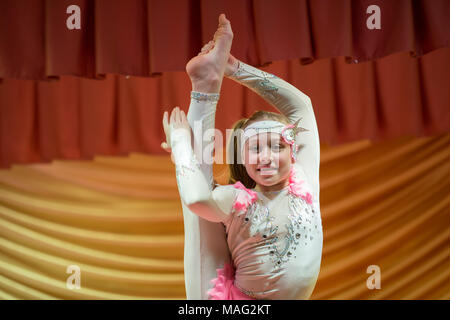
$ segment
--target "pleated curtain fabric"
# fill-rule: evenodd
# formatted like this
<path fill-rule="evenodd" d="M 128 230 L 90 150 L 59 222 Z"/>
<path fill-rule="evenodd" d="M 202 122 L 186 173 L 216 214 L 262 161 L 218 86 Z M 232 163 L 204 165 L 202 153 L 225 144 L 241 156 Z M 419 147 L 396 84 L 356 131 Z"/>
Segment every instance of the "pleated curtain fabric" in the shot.
<path fill-rule="evenodd" d="M 183 242 L 183 220 L 173 164 L 159 144 L 165 139 L 161 122 L 163 113 L 178 105 L 187 112 L 191 87 L 184 65 L 213 37 L 219 13 L 225 12 L 235 33 L 232 52 L 238 59 L 283 78 L 307 94 L 312 100 L 321 139 L 321 204 L 324 233 L 322 269 L 312 299 L 450 299 L 450 260 L 448 215 L 450 180 L 450 89 L 450 0 L 356 0 L 216 1 L 202 0 L 170 1 L 146 0 L 0 0 L 0 299 L 184 299 Z M 217 137 L 216 154 L 224 152 L 226 130 L 241 117 L 247 117 L 257 110 L 274 110 L 252 91 L 225 79 L 217 111 L 216 126 L 224 135 Z M 367 28 L 368 8 L 375 4 L 381 13 L 381 29 Z M 80 9 L 80 29 L 69 29 L 66 24 L 73 5 Z M 215 179 L 224 185 L 229 180 L 226 164 L 215 163 Z M 73 289 L 70 274 L 77 269 L 81 278 L 79 289 Z M 372 270 L 379 270 L 380 288 L 371 287 Z"/>
<path fill-rule="evenodd" d="M 16 165 L 7 170 L 0 170 L 0 299 L 185 299 L 183 268 L 183 221 L 173 165 L 168 156 L 153 156 L 134 153 L 125 157 L 100 156 L 91 161 L 58 161 L 42 164 Z M 450 134 L 444 134 L 425 138 L 398 138 L 375 143 L 365 140 L 334 146 L 323 145 L 321 152 L 321 202 L 324 236 L 324 244 L 321 269 L 312 299 L 450 299 L 449 271 L 450 265 L 448 210 L 450 203 Z M 214 166 L 216 181 L 226 183 L 228 172 L 225 164 Z M 79 272 L 80 289 L 72 289 L 74 269 Z M 378 270 L 379 288 L 373 287 L 374 270 Z"/>
<path fill-rule="evenodd" d="M 3 0 L 0 4 L 0 78 L 47 79 L 68 75 L 102 79 L 108 73 L 139 76 L 156 76 L 168 71 L 183 71 L 188 60 L 198 53 L 201 47 L 211 39 L 217 27 L 219 13 L 225 13 L 232 23 L 234 32 L 233 53 L 238 59 L 255 66 L 263 66 L 274 61 L 295 59 L 301 63 L 310 63 L 314 60 L 335 57 L 345 57 L 347 62 L 361 62 L 376 59 L 398 52 L 407 52 L 416 57 L 450 44 L 450 3 L 446 0 L 344 0 L 338 1 L 316 0 L 294 0 L 276 1 L 234 0 L 230 1 L 188 0 L 165 1 L 153 0 Z M 367 24 L 374 12 L 370 6 L 377 6 L 381 23 L 379 29 L 368 28 Z M 80 18 L 80 29 L 69 29 L 66 24 L 76 12 Z M 77 6 L 80 11 L 73 11 L 69 6 Z"/>
<path fill-rule="evenodd" d="M 186 112 L 189 104 L 191 85 L 186 72 L 166 72 L 161 77 L 131 77 L 109 74 L 102 80 L 65 76 L 56 81 L 48 81 L 5 79 L 0 84 L 0 167 L 6 168 L 15 163 L 47 162 L 56 159 L 91 159 L 96 155 L 125 155 L 131 152 L 139 152 L 153 154 L 165 154 L 159 145 L 165 139 L 162 126 L 163 112 L 178 106 Z M 407 53 L 398 53 L 373 61 L 355 64 L 346 64 L 344 57 L 318 60 L 311 64 L 301 65 L 294 60 L 276 62 L 262 69 L 281 77 L 304 92 L 311 98 L 318 124 L 320 141 L 334 145 L 365 139 L 376 141 L 403 136 L 426 136 L 450 132 L 449 102 L 450 98 L 450 48 L 443 48 L 418 58 L 413 58 Z M 222 139 L 216 138 L 221 146 L 225 145 L 226 130 L 241 118 L 250 116 L 256 110 L 275 110 L 255 93 L 226 78 L 223 83 L 216 118 L 216 126 L 222 133 Z"/>

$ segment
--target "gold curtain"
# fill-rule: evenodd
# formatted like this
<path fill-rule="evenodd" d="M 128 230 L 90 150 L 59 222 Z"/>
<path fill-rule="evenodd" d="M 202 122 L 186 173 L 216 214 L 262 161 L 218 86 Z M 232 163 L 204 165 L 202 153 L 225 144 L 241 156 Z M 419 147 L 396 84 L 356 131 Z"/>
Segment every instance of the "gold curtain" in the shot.
<path fill-rule="evenodd" d="M 183 271 L 183 223 L 173 166 L 169 157 L 132 154 L 126 157 L 97 157 L 92 161 L 54 161 L 48 164 L 13 165 L 11 169 L 0 171 L 0 299 L 185 299 Z M 324 247 L 321 271 L 312 299 L 450 299 L 449 203 L 450 199 L 450 134 L 430 137 L 406 137 L 375 143 L 366 140 L 332 147 L 323 144 L 321 151 L 321 204 L 324 233 Z M 368 266 L 380 267 L 381 289 L 367 289 Z M 66 268 L 74 265 L 80 267 L 81 289 L 69 289 L 66 284 L 70 275 Z M 227 174 L 225 165 L 216 165 L 215 169 L 216 179 L 224 182 Z"/>

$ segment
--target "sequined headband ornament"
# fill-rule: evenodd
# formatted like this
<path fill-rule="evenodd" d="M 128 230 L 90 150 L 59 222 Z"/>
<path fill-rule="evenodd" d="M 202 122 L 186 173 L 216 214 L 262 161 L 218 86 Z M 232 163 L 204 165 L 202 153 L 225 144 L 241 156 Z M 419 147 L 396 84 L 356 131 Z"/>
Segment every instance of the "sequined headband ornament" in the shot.
<path fill-rule="evenodd" d="M 282 138 L 287 144 L 291 145 L 291 155 L 294 161 L 296 160 L 296 154 L 298 150 L 298 147 L 296 143 L 296 136 L 299 132 L 308 131 L 307 129 L 297 126 L 302 118 L 301 118 L 293 124 L 287 125 L 278 121 L 268 120 L 254 122 L 244 129 L 243 138 L 243 144 L 251 137 L 257 134 L 264 133 L 276 133 L 280 134 Z"/>

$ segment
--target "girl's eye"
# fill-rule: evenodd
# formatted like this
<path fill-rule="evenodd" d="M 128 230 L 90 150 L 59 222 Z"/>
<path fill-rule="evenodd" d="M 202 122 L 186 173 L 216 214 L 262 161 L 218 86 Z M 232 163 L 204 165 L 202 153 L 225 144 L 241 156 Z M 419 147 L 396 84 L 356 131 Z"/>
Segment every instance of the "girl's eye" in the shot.
<path fill-rule="evenodd" d="M 280 151 L 283 147 L 282 145 L 276 144 L 278 145 L 273 145 L 272 148 L 272 150 L 276 151 Z"/>
<path fill-rule="evenodd" d="M 254 146 L 250 146 L 249 150 L 253 152 L 258 152 L 259 150 L 258 146 L 256 145 Z"/>

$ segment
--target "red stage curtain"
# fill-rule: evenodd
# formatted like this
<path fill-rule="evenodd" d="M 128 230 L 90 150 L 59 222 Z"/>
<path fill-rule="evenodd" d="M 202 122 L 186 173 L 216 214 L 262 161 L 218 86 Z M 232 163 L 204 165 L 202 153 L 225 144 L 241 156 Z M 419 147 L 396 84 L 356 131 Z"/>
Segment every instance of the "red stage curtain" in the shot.
<path fill-rule="evenodd" d="M 176 1 L 144 0 L 1 0 L 0 5 L 0 78 L 46 79 L 63 75 L 73 75 L 94 78 L 111 73 L 125 75 L 148 76 L 170 71 L 183 71 L 187 61 L 199 51 L 203 44 L 210 40 L 217 26 L 218 15 L 224 11 L 232 23 L 235 36 L 232 50 L 236 57 L 252 65 L 261 66 L 273 61 L 297 59 L 302 63 L 308 63 L 316 59 L 345 56 L 347 61 L 364 61 L 382 57 L 397 52 L 410 52 L 415 57 L 450 44 L 450 2 L 446 0 L 395 0 L 343 0 L 339 1 L 317 0 L 267 0 L 263 1 L 247 0 L 180 0 Z M 66 20 L 72 14 L 65 12 L 70 5 L 78 5 L 81 10 L 81 29 L 69 30 L 66 26 Z M 365 13 L 371 4 L 380 7 L 381 29 L 369 30 L 365 23 L 372 13 Z"/>
<path fill-rule="evenodd" d="M 54 159 L 89 159 L 96 155 L 124 155 L 130 152 L 161 153 L 160 144 L 164 138 L 161 122 L 163 112 L 177 106 L 187 111 L 189 103 L 190 82 L 185 72 L 167 72 L 162 77 L 146 78 L 108 75 L 104 81 L 67 76 L 61 77 L 60 81 L 41 81 L 5 79 L 0 85 L 0 167 L 7 167 L 14 163 L 23 163 L 47 161 Z M 292 60 L 274 63 L 264 69 L 290 82 L 311 97 L 322 143 L 335 144 L 363 139 L 378 140 L 403 136 L 427 136 L 450 131 L 449 103 L 450 99 L 450 48 L 443 48 L 419 58 L 412 58 L 406 53 L 399 53 L 374 61 L 357 64 L 346 64 L 344 58 L 323 59 L 303 66 Z M 272 108 L 256 94 L 226 78 L 223 84 L 215 125 L 225 134 L 224 130 L 241 117 L 248 116 L 255 110 Z"/>

